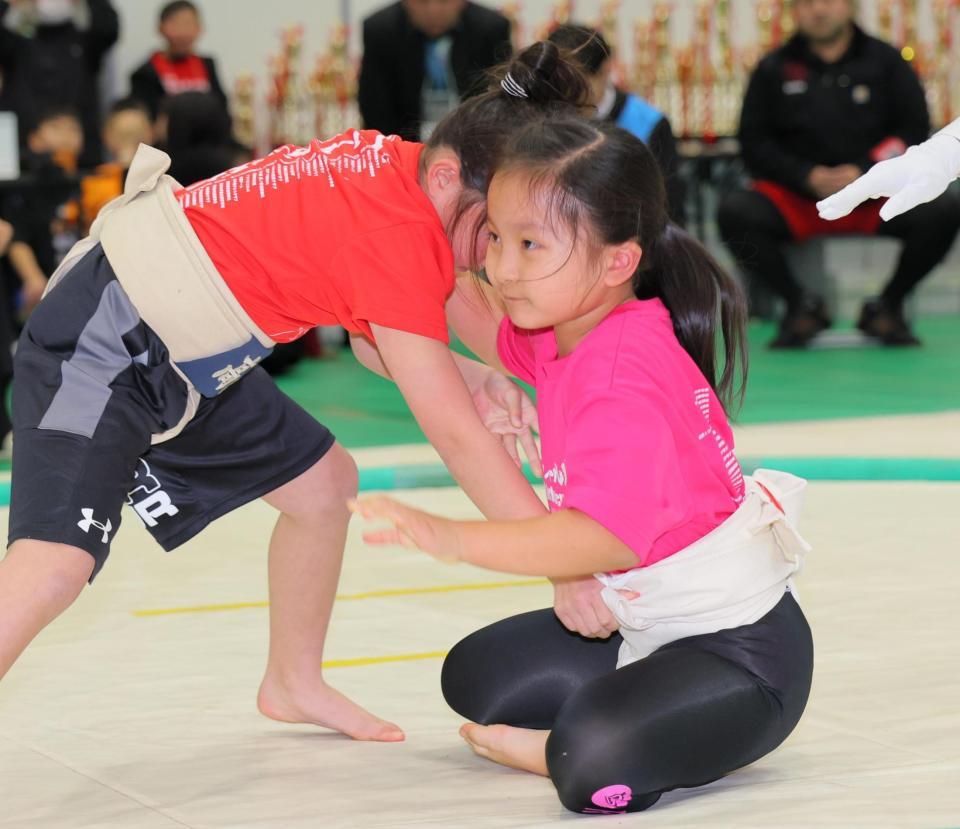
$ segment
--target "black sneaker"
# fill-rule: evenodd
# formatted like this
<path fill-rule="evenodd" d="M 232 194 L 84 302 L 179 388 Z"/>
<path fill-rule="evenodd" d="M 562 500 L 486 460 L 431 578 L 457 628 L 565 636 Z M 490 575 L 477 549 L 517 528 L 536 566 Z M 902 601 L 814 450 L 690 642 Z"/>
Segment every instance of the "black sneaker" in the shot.
<path fill-rule="evenodd" d="M 782 319 L 778 335 L 767 345 L 771 349 L 804 349 L 816 335 L 833 324 L 822 298 L 816 297 L 805 300 L 798 310 L 789 313 Z"/>
<path fill-rule="evenodd" d="M 917 346 L 921 345 L 921 341 L 915 335 L 904 318 L 902 308 L 892 309 L 879 299 L 873 299 L 865 302 L 858 321 L 857 326 L 865 335 L 876 339 L 885 345 L 896 347 Z"/>

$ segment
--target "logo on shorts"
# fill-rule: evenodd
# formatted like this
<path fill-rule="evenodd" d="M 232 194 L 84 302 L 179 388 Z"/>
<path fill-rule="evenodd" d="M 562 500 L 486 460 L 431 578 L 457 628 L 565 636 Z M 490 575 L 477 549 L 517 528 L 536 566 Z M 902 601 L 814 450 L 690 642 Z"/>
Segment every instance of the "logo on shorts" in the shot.
<path fill-rule="evenodd" d="M 88 534 L 92 528 L 96 528 L 102 532 L 102 543 L 109 543 L 109 534 L 113 528 L 111 522 L 108 518 L 104 524 L 94 519 L 94 510 L 90 508 L 81 508 L 83 519 L 76 525 Z"/>
<path fill-rule="evenodd" d="M 246 355 L 243 361 L 236 367 L 231 363 L 224 368 L 212 373 L 211 377 L 218 382 L 215 392 L 219 393 L 238 380 L 251 369 L 257 366 L 264 356 L 259 354 L 256 358 Z"/>
<path fill-rule="evenodd" d="M 143 523 L 148 527 L 155 527 L 158 523 L 157 518 L 164 516 L 176 516 L 180 510 L 173 504 L 169 495 L 164 491 L 158 478 L 152 474 L 149 466 L 146 461 L 141 458 L 134 477 L 138 485 L 128 493 L 127 500 Z"/>

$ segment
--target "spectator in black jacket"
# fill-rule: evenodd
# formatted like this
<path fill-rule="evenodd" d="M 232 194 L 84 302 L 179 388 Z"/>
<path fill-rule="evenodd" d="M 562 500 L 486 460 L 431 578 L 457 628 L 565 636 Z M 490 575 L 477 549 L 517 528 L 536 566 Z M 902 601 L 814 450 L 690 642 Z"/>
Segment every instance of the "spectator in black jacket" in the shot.
<path fill-rule="evenodd" d="M 743 157 L 754 180 L 751 189 L 734 193 L 721 204 L 718 219 L 722 236 L 748 277 L 765 282 L 786 301 L 786 314 L 771 347 L 802 347 L 831 322 L 822 298 L 810 295 L 789 268 L 782 245 L 829 233 L 877 234 L 901 239 L 903 247 L 895 272 L 878 298 L 865 301 L 858 322 L 859 329 L 888 345 L 919 345 L 903 314 L 903 301 L 923 278 L 946 256 L 960 227 L 960 208 L 949 193 L 912 212 L 881 225 L 878 200 L 863 205 L 843 220 L 829 223 L 819 218 L 814 202 L 837 192 L 876 163 L 926 139 L 931 128 L 924 92 L 914 70 L 893 47 L 866 34 L 854 24 L 854 0 L 795 0 L 798 33 L 787 44 L 763 58 L 751 77 L 742 111 L 740 133 Z"/>
<path fill-rule="evenodd" d="M 26 141 L 27 132 L 43 112 L 55 107 L 68 107 L 80 112 L 84 136 L 84 153 L 80 161 L 81 166 L 94 166 L 101 161 L 99 77 L 104 56 L 117 40 L 119 33 L 118 16 L 108 0 L 0 0 L 0 69 L 4 78 L 0 95 L 0 109 L 14 111 L 19 119 L 22 143 Z"/>
<path fill-rule="evenodd" d="M 131 97 L 144 102 L 154 119 L 159 115 L 161 101 L 165 98 L 188 92 L 210 93 L 219 99 L 226 110 L 227 99 L 219 80 L 214 59 L 194 54 L 195 44 L 203 32 L 198 7 L 188 0 L 173 0 L 162 7 L 159 17 L 158 30 L 165 43 L 165 48 L 155 53 L 131 75 Z"/>
<path fill-rule="evenodd" d="M 367 18 L 363 24 L 363 51 L 358 93 L 360 111 L 365 127 L 415 141 L 426 140 L 436 123 L 462 99 L 481 87 L 484 71 L 506 59 L 511 55 L 510 23 L 504 16 L 488 8 L 463 0 L 401 0 Z"/>
<path fill-rule="evenodd" d="M 618 87 L 612 82 L 613 58 L 612 49 L 600 31 L 577 23 L 558 26 L 547 39 L 572 52 L 587 77 L 591 88 L 591 104 L 597 108 L 597 118 L 617 125 L 635 135 L 649 147 L 656 159 L 663 175 L 667 194 L 668 210 L 671 220 L 682 227 L 685 222 L 684 207 L 685 187 L 677 172 L 678 158 L 676 142 L 669 119 L 649 102 Z"/>

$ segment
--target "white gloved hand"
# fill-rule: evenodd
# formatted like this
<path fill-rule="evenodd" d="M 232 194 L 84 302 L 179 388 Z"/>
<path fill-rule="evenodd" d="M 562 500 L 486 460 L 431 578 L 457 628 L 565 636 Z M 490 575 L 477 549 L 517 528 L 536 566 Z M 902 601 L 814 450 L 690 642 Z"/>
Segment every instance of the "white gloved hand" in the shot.
<path fill-rule="evenodd" d="M 889 197 L 880 212 L 881 219 L 887 221 L 921 204 L 931 201 L 941 195 L 954 180 L 960 176 L 960 140 L 946 134 L 938 134 L 922 144 L 909 148 L 904 155 L 878 163 L 858 179 L 835 194 L 817 203 L 819 214 L 823 219 L 834 220 L 846 216 L 862 203 L 872 198 Z"/>

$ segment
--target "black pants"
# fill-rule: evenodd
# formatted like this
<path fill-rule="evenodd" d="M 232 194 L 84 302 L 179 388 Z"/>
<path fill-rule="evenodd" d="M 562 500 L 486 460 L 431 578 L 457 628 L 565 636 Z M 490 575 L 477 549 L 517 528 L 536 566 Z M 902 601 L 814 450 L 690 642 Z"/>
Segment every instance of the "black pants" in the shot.
<path fill-rule="evenodd" d="M 447 703 L 462 716 L 483 724 L 499 723 L 535 729 L 552 729 L 547 744 L 547 766 L 563 806 L 575 812 L 641 811 L 654 804 L 664 791 L 709 783 L 762 757 L 781 744 L 798 723 L 809 695 L 814 654 L 809 627 L 795 598 L 789 593 L 765 616 L 755 624 L 675 641 L 641 660 L 616 671 L 619 634 L 607 640 L 585 639 L 566 630 L 550 609 L 521 614 L 477 631 L 455 646 L 443 665 L 442 688 Z"/>
<path fill-rule="evenodd" d="M 788 312 L 797 310 L 806 294 L 802 283 L 792 271 L 783 252 L 783 246 L 793 238 L 785 220 L 774 204 L 763 194 L 750 190 L 741 190 L 732 193 L 721 202 L 718 213 L 718 223 L 721 236 L 742 270 L 749 279 L 766 285 L 787 303 Z M 880 225 L 878 235 L 900 239 L 904 245 L 895 270 L 880 297 L 890 309 L 898 310 L 907 296 L 947 255 L 960 228 L 960 204 L 950 192 Z"/>

